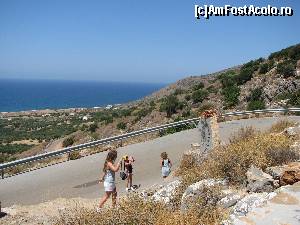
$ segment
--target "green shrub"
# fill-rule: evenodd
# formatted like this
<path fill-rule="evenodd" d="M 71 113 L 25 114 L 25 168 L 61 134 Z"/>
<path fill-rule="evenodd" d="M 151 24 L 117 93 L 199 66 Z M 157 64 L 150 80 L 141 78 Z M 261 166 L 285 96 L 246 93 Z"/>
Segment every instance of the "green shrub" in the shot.
<path fill-rule="evenodd" d="M 194 103 L 196 103 L 201 102 L 207 98 L 209 94 L 208 91 L 200 89 L 201 90 L 194 91 L 192 94 L 192 99 Z"/>
<path fill-rule="evenodd" d="M 259 69 L 259 65 L 262 61 L 262 59 L 259 59 L 254 61 L 252 59 L 251 61 L 247 63 L 242 66 L 240 72 L 236 77 L 236 81 L 238 85 L 240 85 L 244 84 L 248 81 L 252 79 L 253 75 L 253 73 Z"/>
<path fill-rule="evenodd" d="M 185 93 L 185 91 L 179 88 L 178 88 L 174 91 L 174 95 L 180 95 Z"/>
<path fill-rule="evenodd" d="M 262 97 L 262 93 L 263 93 L 261 88 L 257 88 L 253 90 L 252 89 L 250 96 L 246 99 L 248 100 L 248 104 L 247 108 L 248 110 L 252 110 L 265 109 L 265 105 L 264 101 Z"/>
<path fill-rule="evenodd" d="M 63 147 L 68 147 L 74 144 L 75 140 L 73 136 L 71 137 L 69 137 L 63 140 Z"/>
<path fill-rule="evenodd" d="M 290 58 L 295 60 L 299 60 L 300 58 L 300 44 L 298 44 L 293 46 L 292 46 L 270 54 L 269 59 L 275 59 L 279 60 L 282 59 L 286 59 Z"/>
<path fill-rule="evenodd" d="M 252 101 L 248 103 L 247 110 L 254 110 L 265 109 L 265 105 L 264 101 L 260 100 L 254 100 L 256 101 Z"/>
<path fill-rule="evenodd" d="M 175 112 L 176 114 L 177 107 L 178 109 L 179 101 L 176 96 L 172 95 L 170 95 L 165 98 L 164 98 L 162 103 L 160 107 L 160 111 L 165 112 L 167 113 L 167 117 L 171 117 Z"/>
<path fill-rule="evenodd" d="M 266 63 L 264 63 L 260 65 L 259 72 L 260 74 L 264 74 L 268 72 L 269 70 L 269 65 Z"/>
<path fill-rule="evenodd" d="M 193 86 L 193 90 L 196 91 L 204 88 L 205 86 L 203 82 L 201 82 Z"/>
<path fill-rule="evenodd" d="M 126 123 L 122 122 L 119 122 L 117 125 L 117 129 L 121 130 L 125 130 L 127 126 Z"/>
<path fill-rule="evenodd" d="M 92 123 L 94 124 L 90 124 L 89 129 L 90 132 L 94 133 L 98 127 L 97 123 Z"/>
<path fill-rule="evenodd" d="M 295 63 L 291 61 L 285 61 L 283 62 L 278 64 L 277 67 L 277 73 L 281 74 L 285 77 L 284 78 L 292 77 L 290 76 L 295 76 Z"/>
<path fill-rule="evenodd" d="M 299 90 L 296 92 L 291 94 L 291 96 L 288 102 L 288 104 L 292 105 L 290 106 L 300 107 L 300 90 Z"/>
<path fill-rule="evenodd" d="M 222 95 L 223 93 L 225 103 L 225 107 L 228 108 L 232 107 L 238 104 L 238 100 L 240 93 L 240 88 L 236 85 L 232 85 L 234 86 L 229 86 L 225 88 L 222 91 Z"/>
<path fill-rule="evenodd" d="M 191 96 L 192 95 L 189 94 L 185 95 L 185 99 L 186 101 L 190 101 L 191 100 Z"/>

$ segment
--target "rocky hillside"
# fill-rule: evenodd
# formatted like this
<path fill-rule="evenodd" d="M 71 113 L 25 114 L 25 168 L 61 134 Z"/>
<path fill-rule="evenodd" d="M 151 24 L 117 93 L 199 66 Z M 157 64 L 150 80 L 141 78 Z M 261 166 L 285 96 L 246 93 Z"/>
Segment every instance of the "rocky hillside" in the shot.
<path fill-rule="evenodd" d="M 300 105 L 299 99 L 300 79 L 300 44 L 299 44 L 271 54 L 267 59 L 261 58 L 249 62 L 243 65 L 228 69 L 212 74 L 201 76 L 193 76 L 178 81 L 145 98 L 147 100 L 158 100 L 171 95 L 177 96 L 178 99 L 182 101 L 184 105 L 193 109 L 206 106 L 212 103 L 219 111 L 228 110 L 236 110 L 257 109 L 290 106 L 295 106 Z"/>

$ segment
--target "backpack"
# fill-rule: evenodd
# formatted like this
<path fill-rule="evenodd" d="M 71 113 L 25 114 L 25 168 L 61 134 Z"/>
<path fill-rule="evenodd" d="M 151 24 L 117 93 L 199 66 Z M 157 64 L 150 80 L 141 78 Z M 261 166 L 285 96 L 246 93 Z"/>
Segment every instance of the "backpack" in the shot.
<path fill-rule="evenodd" d="M 127 175 L 124 171 L 125 169 L 125 162 L 124 164 L 122 160 L 121 167 L 122 172 L 121 170 L 120 172 L 120 177 L 122 180 L 126 180 L 127 179 Z"/>

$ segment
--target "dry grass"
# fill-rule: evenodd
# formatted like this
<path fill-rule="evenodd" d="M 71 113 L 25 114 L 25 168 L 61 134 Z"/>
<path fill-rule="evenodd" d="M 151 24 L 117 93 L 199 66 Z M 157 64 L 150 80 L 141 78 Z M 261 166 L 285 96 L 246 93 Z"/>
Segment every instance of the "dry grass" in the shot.
<path fill-rule="evenodd" d="M 294 121 L 291 121 L 287 119 L 283 119 L 277 122 L 278 123 L 273 124 L 270 130 L 270 132 L 274 133 L 278 133 L 284 131 L 285 128 L 286 130 L 286 128 L 295 126 L 298 124 Z"/>
<path fill-rule="evenodd" d="M 234 133 L 232 137 L 231 137 L 229 141 L 231 142 L 229 143 L 236 143 L 242 140 L 248 139 L 258 134 L 258 131 L 256 130 L 251 126 L 246 126 L 248 127 L 242 127 L 238 132 Z"/>
<path fill-rule="evenodd" d="M 87 224 L 96 225 L 167 225 L 171 224 L 176 225 L 183 225 L 190 224 L 188 225 L 209 224 L 218 224 L 224 217 L 225 213 L 218 208 L 217 209 L 215 202 L 209 204 L 206 200 L 207 198 L 200 197 L 195 202 L 191 204 L 191 208 L 185 213 L 180 213 L 179 208 L 175 209 L 170 209 L 160 203 L 148 201 L 144 201 L 136 195 L 132 195 L 127 199 L 122 200 L 116 208 L 107 208 L 98 213 L 98 212 L 78 206 L 72 209 L 68 209 L 61 213 L 60 217 L 55 222 L 56 225 L 89 225 Z"/>
<path fill-rule="evenodd" d="M 257 133 L 248 128 L 243 130 L 240 135 L 239 135 L 233 139 L 232 143 L 226 146 L 222 146 L 213 150 L 205 161 L 201 165 L 193 164 L 189 164 L 189 162 L 194 162 L 190 159 L 183 159 L 179 168 L 177 174 L 182 176 L 183 180 L 187 185 L 206 178 L 226 178 L 233 184 L 243 184 L 246 178 L 245 173 L 252 164 L 263 169 L 269 166 L 273 166 L 280 165 L 300 159 L 299 156 L 295 151 L 291 150 L 290 145 L 292 144 L 292 140 L 282 134 L 266 133 Z"/>

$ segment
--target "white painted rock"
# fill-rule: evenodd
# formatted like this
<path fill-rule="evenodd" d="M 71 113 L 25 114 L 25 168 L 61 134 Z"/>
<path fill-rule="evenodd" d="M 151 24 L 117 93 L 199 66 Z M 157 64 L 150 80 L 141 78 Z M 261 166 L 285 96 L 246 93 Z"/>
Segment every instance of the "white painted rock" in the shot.
<path fill-rule="evenodd" d="M 166 204 L 170 203 L 171 200 L 175 193 L 176 189 L 181 183 L 181 181 L 180 180 L 176 180 L 168 184 L 164 187 L 157 191 L 156 191 L 152 197 L 153 200 L 158 202 L 162 202 Z"/>

